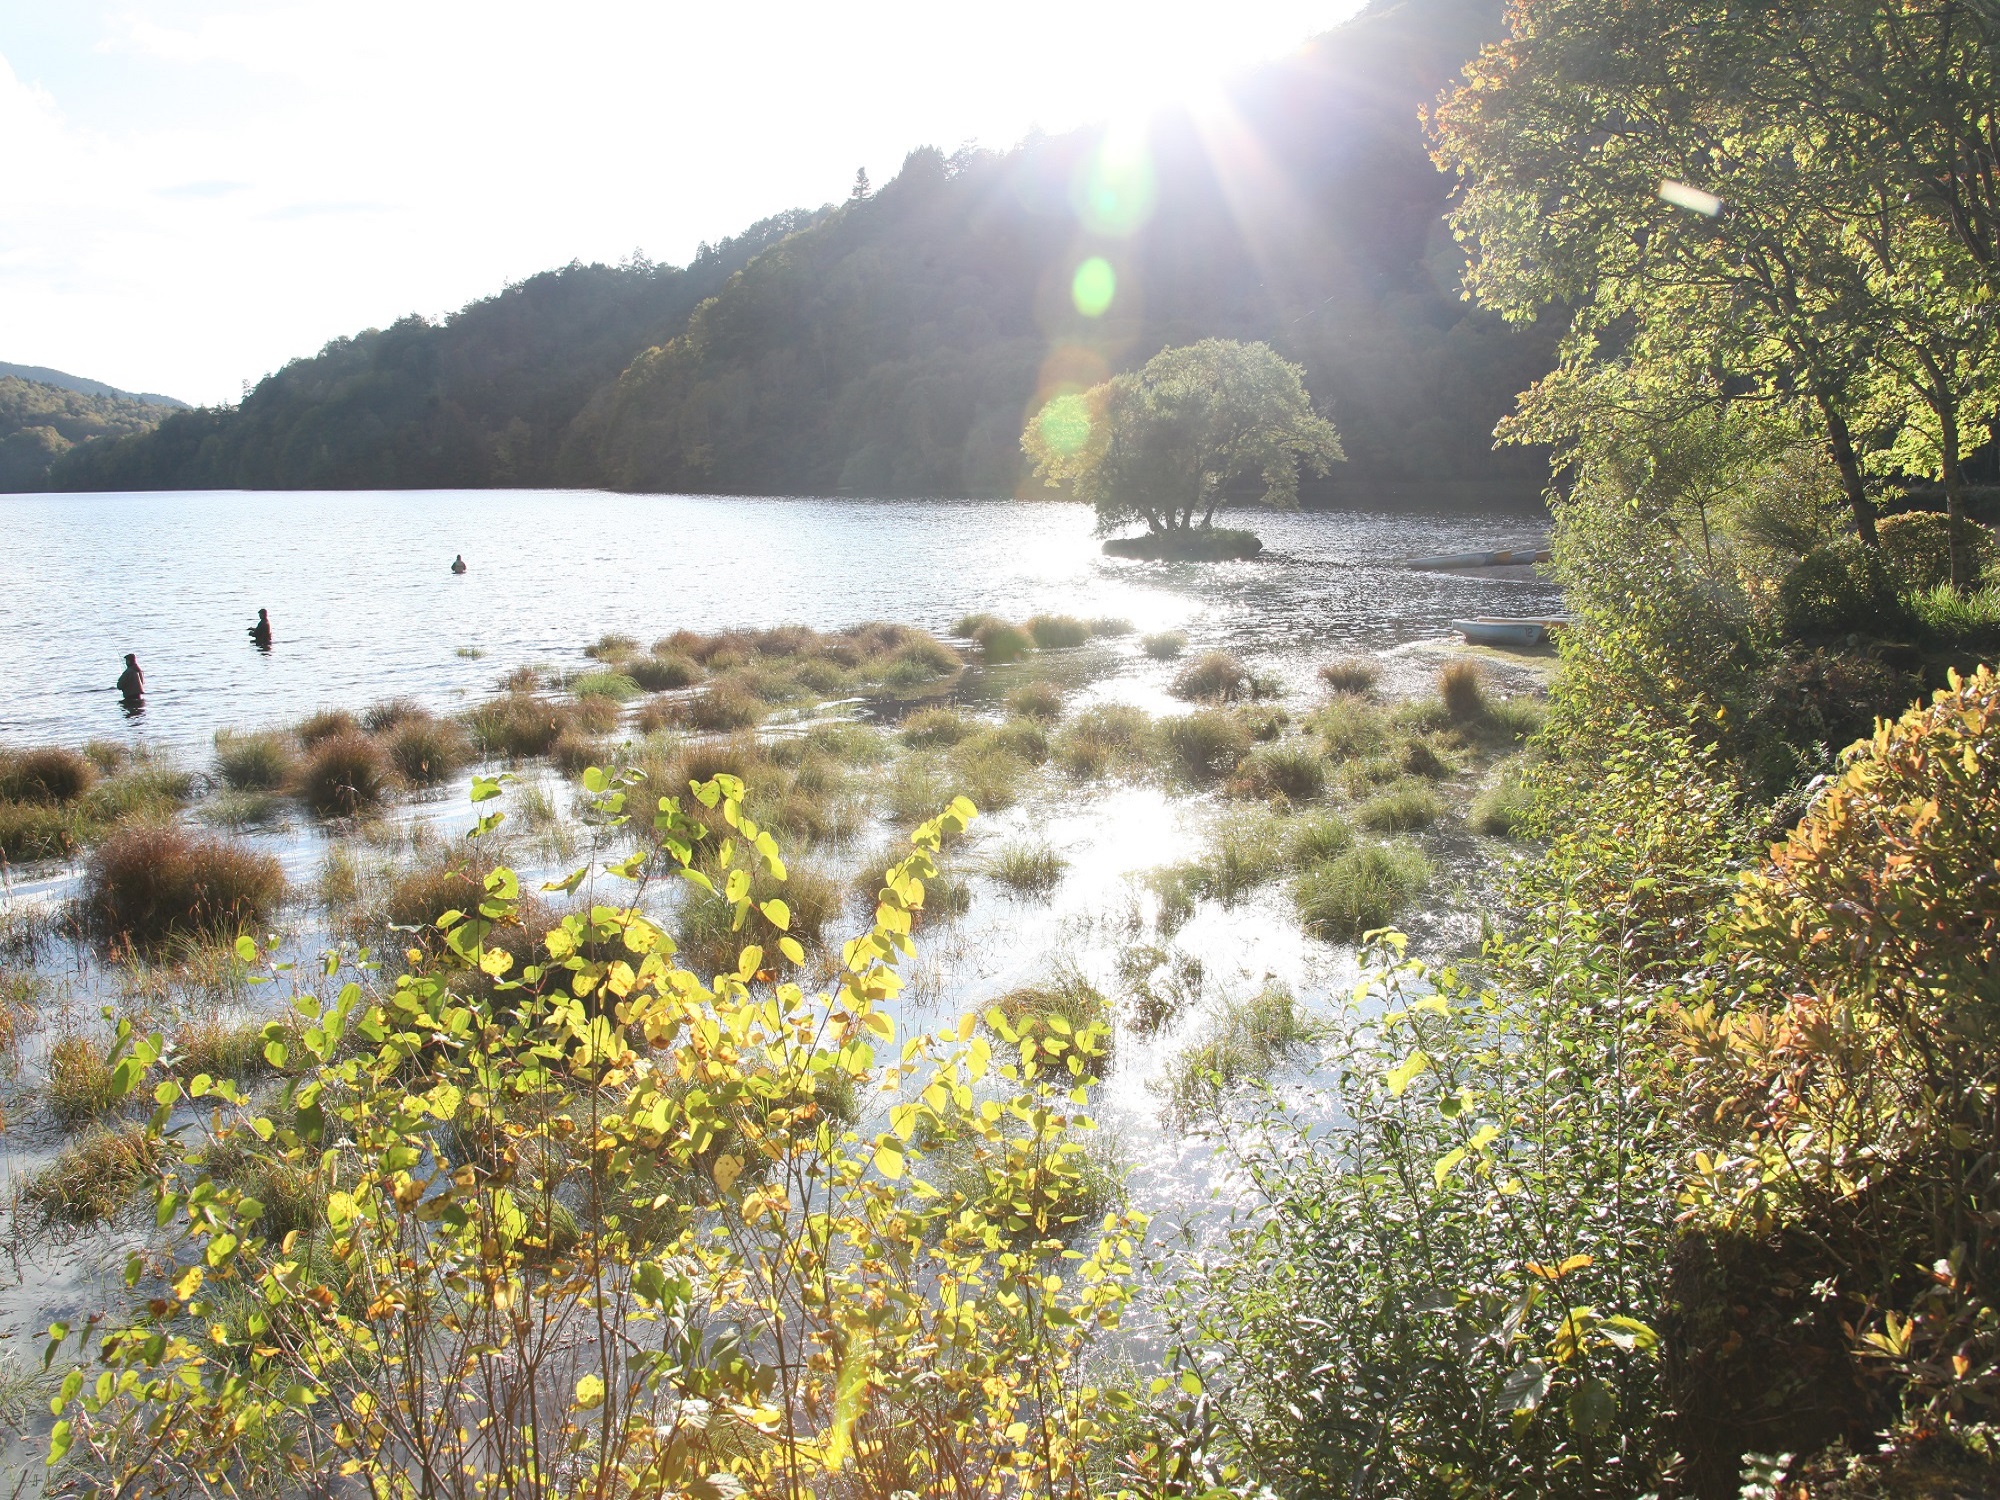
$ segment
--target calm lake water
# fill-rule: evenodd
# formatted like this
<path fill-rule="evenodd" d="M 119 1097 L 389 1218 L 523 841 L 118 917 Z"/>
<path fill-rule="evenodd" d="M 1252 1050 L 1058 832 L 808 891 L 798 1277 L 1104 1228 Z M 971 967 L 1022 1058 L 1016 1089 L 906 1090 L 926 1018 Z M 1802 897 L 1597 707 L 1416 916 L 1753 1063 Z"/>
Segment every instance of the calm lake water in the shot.
<path fill-rule="evenodd" d="M 354 707 L 403 693 L 441 711 L 490 692 L 505 671 L 527 663 L 577 664 L 579 647 L 612 629 L 649 641 L 668 632 L 803 623 L 825 629 L 883 617 L 943 632 L 963 612 L 1122 614 L 1143 630 L 1175 628 L 1249 656 L 1289 658 L 1447 635 L 1449 620 L 1470 613 L 1542 613 L 1557 607 L 1547 585 L 1410 573 L 1395 564 L 1406 556 L 1533 541 L 1542 523 L 1534 513 L 1493 515 L 1339 512 L 1253 518 L 1268 554 L 1247 564 L 1150 564 L 1104 558 L 1085 507 L 1045 502 L 907 502 L 632 495 L 571 491 L 320 492 L 226 492 L 0 496 L 0 743 L 77 742 L 124 735 L 199 754 L 218 727 L 288 722 L 326 703 Z M 128 721 L 114 688 L 124 652 L 136 652 L 149 682 L 144 715 Z M 275 621 L 276 649 L 262 656 L 245 633 L 261 606 Z M 455 578 L 448 566 L 462 552 L 470 571 Z"/>

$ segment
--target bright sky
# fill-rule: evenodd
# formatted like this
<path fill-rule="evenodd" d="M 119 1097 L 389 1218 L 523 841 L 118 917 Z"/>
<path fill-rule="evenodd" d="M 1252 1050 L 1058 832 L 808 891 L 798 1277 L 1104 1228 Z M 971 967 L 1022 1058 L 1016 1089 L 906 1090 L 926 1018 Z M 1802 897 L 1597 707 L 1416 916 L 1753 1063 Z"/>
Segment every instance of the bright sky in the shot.
<path fill-rule="evenodd" d="M 942 4 L 935 0 L 764 0 L 756 5 L 637 0 L 0 0 L 0 357 L 205 403 L 237 399 L 241 386 L 334 338 L 414 311 L 434 316 L 569 259 L 620 261 L 636 249 L 674 264 L 769 212 L 844 198 L 860 165 L 879 186 L 918 144 L 1008 146 L 1037 126 L 1052 132 L 1197 95 L 1246 65 L 1287 51 L 1356 10 L 1359 0 L 1251 0 L 1178 8 L 1131 0 Z"/>

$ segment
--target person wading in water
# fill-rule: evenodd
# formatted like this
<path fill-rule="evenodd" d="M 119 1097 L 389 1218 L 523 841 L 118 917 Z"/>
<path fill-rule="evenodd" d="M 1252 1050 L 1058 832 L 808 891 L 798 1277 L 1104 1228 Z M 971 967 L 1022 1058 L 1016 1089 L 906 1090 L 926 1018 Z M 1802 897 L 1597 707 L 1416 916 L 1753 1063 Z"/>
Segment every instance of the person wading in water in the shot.
<path fill-rule="evenodd" d="M 461 575 L 466 573 L 468 569 L 462 555 L 455 555 L 454 561 L 451 566 L 451 572 L 456 575 Z"/>
<path fill-rule="evenodd" d="M 267 610 L 259 608 L 257 622 L 248 628 L 248 634 L 259 650 L 268 653 L 272 648 L 273 633 Z"/>
<path fill-rule="evenodd" d="M 118 679 L 117 687 L 126 705 L 134 705 L 143 701 L 145 690 L 144 675 L 136 660 L 136 655 L 128 653 L 124 657 L 125 669 Z"/>

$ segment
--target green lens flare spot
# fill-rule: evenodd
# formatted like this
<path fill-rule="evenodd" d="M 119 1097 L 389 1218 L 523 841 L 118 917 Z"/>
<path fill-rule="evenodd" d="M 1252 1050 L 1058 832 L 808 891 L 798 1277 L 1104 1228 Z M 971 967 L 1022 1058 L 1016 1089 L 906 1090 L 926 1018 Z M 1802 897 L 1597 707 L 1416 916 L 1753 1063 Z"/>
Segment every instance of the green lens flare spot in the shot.
<path fill-rule="evenodd" d="M 1043 410 L 1039 419 L 1042 438 L 1051 451 L 1070 456 L 1082 450 L 1090 438 L 1091 424 L 1086 403 L 1080 395 L 1071 393 L 1052 399 Z"/>
<path fill-rule="evenodd" d="M 1116 274 L 1109 262 L 1102 257 L 1091 257 L 1083 262 L 1076 271 L 1072 283 L 1072 298 L 1077 309 L 1084 317 L 1095 318 L 1100 316 L 1110 307 L 1116 292 Z"/>

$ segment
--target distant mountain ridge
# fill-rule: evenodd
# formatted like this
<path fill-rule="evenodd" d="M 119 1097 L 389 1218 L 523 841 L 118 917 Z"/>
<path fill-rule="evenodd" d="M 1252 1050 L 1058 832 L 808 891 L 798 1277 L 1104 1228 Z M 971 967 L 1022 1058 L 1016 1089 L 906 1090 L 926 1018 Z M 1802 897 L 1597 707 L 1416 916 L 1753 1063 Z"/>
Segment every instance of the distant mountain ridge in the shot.
<path fill-rule="evenodd" d="M 0 377 L 9 377 L 95 396 L 111 397 L 146 405 L 153 405 L 176 409 L 188 409 L 191 404 L 173 397 L 155 393 L 133 393 L 103 383 L 50 368 L 0 362 Z"/>
<path fill-rule="evenodd" d="M 573 266 L 530 279 L 436 324 L 414 319 L 338 341 L 267 378 L 236 407 L 174 413 L 151 432 L 77 448 L 55 463 L 50 483 L 76 489 L 219 487 L 296 488 L 554 485 L 758 494 L 1005 496 L 1032 492 L 1017 441 L 1023 423 L 1051 392 L 1140 364 L 1163 346 L 1211 335 L 1266 340 L 1306 368 L 1309 387 L 1340 427 L 1350 460 L 1307 498 L 1359 504 L 1395 488 L 1505 483 L 1533 495 L 1546 472 L 1536 454 L 1491 452 L 1491 427 L 1551 361 L 1552 330 L 1509 327 L 1458 298 L 1460 253 L 1442 220 L 1451 184 L 1429 161 L 1418 112 L 1503 24 L 1502 0 L 1376 0 L 1348 23 L 1238 81 L 1221 116 L 1165 115 L 1135 152 L 1099 128 L 1031 139 L 1006 152 L 914 150 L 895 179 L 870 197 L 771 218 L 680 268 Z M 1071 295 L 1079 265 L 1106 262 L 1117 290 L 1093 317 Z"/>

